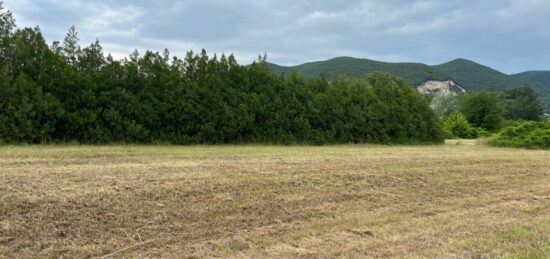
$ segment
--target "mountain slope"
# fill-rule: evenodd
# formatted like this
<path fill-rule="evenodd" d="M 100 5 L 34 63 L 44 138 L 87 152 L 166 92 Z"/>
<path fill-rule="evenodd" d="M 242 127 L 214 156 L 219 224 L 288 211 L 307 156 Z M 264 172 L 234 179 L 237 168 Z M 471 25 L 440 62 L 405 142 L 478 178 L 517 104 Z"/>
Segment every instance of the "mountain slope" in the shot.
<path fill-rule="evenodd" d="M 530 71 L 522 73 L 513 75 L 513 77 L 526 82 L 533 87 L 534 90 L 537 94 L 546 111 L 550 111 L 550 71 Z"/>
<path fill-rule="evenodd" d="M 318 76 L 322 71 L 329 79 L 340 74 L 345 75 L 355 78 L 360 78 L 365 76 L 370 73 L 379 71 L 388 73 L 401 78 L 410 84 L 418 87 L 427 82 L 432 81 L 437 84 L 448 83 L 455 83 L 460 87 L 468 91 L 501 91 L 505 89 L 527 86 L 532 87 L 536 93 L 544 107 L 545 111 L 550 112 L 550 71 L 532 71 L 514 75 L 508 75 L 483 65 L 464 59 L 457 59 L 440 65 L 430 66 L 419 63 L 392 63 L 346 57 L 341 57 L 323 61 L 307 63 L 300 65 L 287 67 L 274 64 L 269 64 L 270 69 L 277 74 L 289 74 L 295 71 L 302 73 L 306 78 L 313 78 Z"/>
<path fill-rule="evenodd" d="M 534 86 L 536 86 L 544 88 L 550 88 L 550 71 L 528 71 L 523 73 L 512 75 L 512 76 L 518 79 L 525 81 Z"/>
<path fill-rule="evenodd" d="M 448 76 L 427 65 L 418 63 L 390 63 L 364 59 L 360 59 L 348 57 L 339 57 L 330 60 L 308 63 L 296 66 L 286 67 L 273 64 L 268 64 L 275 74 L 289 74 L 295 71 L 302 73 L 307 78 L 317 77 L 322 71 L 327 78 L 332 78 L 337 75 L 347 75 L 354 78 L 359 78 L 374 72 L 385 72 L 400 77 L 412 85 L 419 85 L 426 81 L 431 80 L 445 81 L 450 79 Z"/>
<path fill-rule="evenodd" d="M 525 81 L 500 72 L 493 69 L 465 59 L 457 59 L 444 64 L 434 66 L 432 67 L 447 75 L 460 85 L 469 91 L 497 91 L 510 88 L 522 87 L 528 84 Z"/>

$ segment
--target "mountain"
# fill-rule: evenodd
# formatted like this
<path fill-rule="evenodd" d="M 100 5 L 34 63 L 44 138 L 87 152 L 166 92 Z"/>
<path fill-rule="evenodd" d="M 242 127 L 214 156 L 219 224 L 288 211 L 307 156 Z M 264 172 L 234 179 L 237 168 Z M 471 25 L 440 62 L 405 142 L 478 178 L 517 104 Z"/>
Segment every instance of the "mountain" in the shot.
<path fill-rule="evenodd" d="M 375 72 L 386 72 L 401 77 L 409 83 L 416 86 L 421 84 L 426 81 L 430 80 L 445 81 L 451 79 L 436 69 L 427 65 L 418 63 L 393 63 L 383 62 L 366 59 L 361 59 L 349 57 L 339 57 L 330 60 L 308 63 L 296 66 L 285 67 L 274 64 L 269 64 L 271 70 L 277 74 L 289 74 L 296 70 L 301 73 L 308 78 L 318 77 L 322 71 L 328 79 L 332 78 L 337 75 L 345 75 L 356 78 L 364 77 L 368 74 Z"/>
<path fill-rule="evenodd" d="M 503 73 L 486 66 L 481 65 L 472 61 L 464 59 L 457 59 L 443 64 L 434 66 L 432 67 L 449 76 L 458 84 L 462 86 L 469 91 L 497 91 L 505 89 L 519 87 L 527 85 L 527 82 L 509 75 Z"/>
<path fill-rule="evenodd" d="M 328 79 L 340 74 L 356 78 L 364 77 L 373 72 L 387 72 L 403 79 L 413 86 L 419 87 L 421 91 L 429 93 L 440 92 L 483 91 L 500 91 L 506 89 L 528 86 L 534 89 L 544 107 L 545 111 L 550 112 L 550 71 L 531 71 L 514 75 L 509 75 L 488 67 L 466 59 L 457 59 L 443 64 L 431 66 L 419 63 L 393 63 L 347 57 L 339 57 L 324 61 L 312 62 L 294 66 L 282 66 L 270 63 L 269 67 L 275 74 L 289 74 L 296 71 L 308 78 L 318 77 L 322 71 Z"/>
<path fill-rule="evenodd" d="M 512 76 L 520 80 L 527 82 L 531 86 L 532 86 L 534 90 L 537 94 L 546 111 L 550 111 L 550 71 L 530 71 L 522 73 L 513 75 Z"/>
<path fill-rule="evenodd" d="M 512 75 L 512 76 L 518 79 L 525 81 L 534 86 L 537 86 L 543 88 L 550 88 L 550 71 L 528 71 L 523 73 Z"/>

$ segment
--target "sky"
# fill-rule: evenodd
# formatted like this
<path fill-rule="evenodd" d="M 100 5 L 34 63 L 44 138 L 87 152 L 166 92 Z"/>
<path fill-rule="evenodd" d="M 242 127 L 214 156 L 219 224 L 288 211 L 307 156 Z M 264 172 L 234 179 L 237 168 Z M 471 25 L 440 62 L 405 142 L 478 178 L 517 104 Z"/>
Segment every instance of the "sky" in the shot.
<path fill-rule="evenodd" d="M 419 62 L 432 65 L 446 62 L 457 58 L 466 58 L 507 73 L 517 73 L 529 70 L 550 70 L 550 0 L 346 0 L 4 0 L 5 6 L 14 13 L 19 27 L 40 27 L 48 42 L 63 39 L 71 26 L 76 25 L 83 47 L 99 39 L 105 51 L 119 58 L 127 56 L 135 49 L 141 52 L 148 50 L 163 51 L 166 47 L 174 55 L 183 57 L 188 50 L 200 51 L 203 47 L 210 53 L 233 53 L 242 64 L 249 64 L 260 55 L 266 53 L 269 61 L 282 65 L 293 65 L 341 56 L 348 56 L 392 62 Z"/>

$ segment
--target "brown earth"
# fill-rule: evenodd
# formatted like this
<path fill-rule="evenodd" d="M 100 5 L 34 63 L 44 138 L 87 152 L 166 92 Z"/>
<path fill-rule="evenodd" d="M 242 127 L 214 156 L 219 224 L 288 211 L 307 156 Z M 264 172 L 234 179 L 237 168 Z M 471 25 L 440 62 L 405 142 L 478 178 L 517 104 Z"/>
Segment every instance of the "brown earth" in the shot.
<path fill-rule="evenodd" d="M 95 147 L 89 146 L 46 146 L 0 147 L 0 257 L 239 257 L 319 257 L 492 258 L 509 257 L 544 258 L 550 255 L 550 152 L 492 148 L 475 143 L 454 142 L 443 146 L 340 146 L 318 147 L 235 146 L 202 147 L 130 146 Z"/>

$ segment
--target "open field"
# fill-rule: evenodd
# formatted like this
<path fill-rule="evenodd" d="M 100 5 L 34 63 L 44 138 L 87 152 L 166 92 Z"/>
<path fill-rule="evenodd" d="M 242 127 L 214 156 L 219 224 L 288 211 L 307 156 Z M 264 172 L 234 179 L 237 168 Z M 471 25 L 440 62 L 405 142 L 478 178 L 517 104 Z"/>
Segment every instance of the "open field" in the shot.
<path fill-rule="evenodd" d="M 0 147 L 0 257 L 250 257 L 389 257 L 498 258 L 502 257 L 545 258 L 550 255 L 550 151 L 541 151 L 491 148 L 471 142 L 457 145 L 404 147 L 366 146 L 293 147 L 237 146 L 207 147 L 161 147 L 123 146 L 103 147 L 54 146 Z"/>

